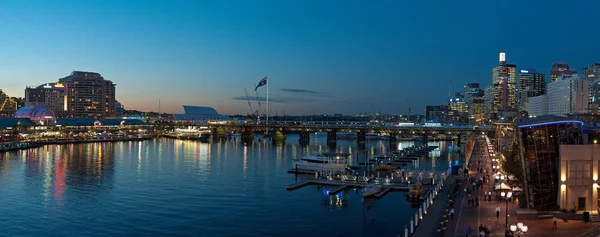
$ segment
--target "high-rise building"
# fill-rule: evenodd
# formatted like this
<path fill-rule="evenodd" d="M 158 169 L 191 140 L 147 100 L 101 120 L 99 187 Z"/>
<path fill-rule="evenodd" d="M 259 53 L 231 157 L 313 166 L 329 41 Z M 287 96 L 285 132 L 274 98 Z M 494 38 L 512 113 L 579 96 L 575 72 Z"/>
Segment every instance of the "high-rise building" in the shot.
<path fill-rule="evenodd" d="M 464 97 L 460 92 L 459 92 L 455 94 L 454 98 L 451 98 L 448 104 L 449 108 L 450 106 L 450 111 L 451 123 L 458 124 L 467 124 L 469 120 L 468 106 Z"/>
<path fill-rule="evenodd" d="M 484 92 L 484 114 L 486 119 L 493 119 L 497 118 L 497 114 L 493 111 L 494 95 L 494 85 L 489 85 L 485 87 Z"/>
<path fill-rule="evenodd" d="M 65 86 L 61 83 L 47 83 L 34 88 L 28 86 L 25 90 L 25 106 L 42 106 L 54 113 L 56 117 L 65 117 L 68 113 L 67 109 L 67 105 L 65 97 Z"/>
<path fill-rule="evenodd" d="M 505 117 L 505 114 L 515 114 L 518 108 L 517 97 L 517 82 L 516 65 L 512 64 L 507 64 L 505 60 L 505 54 L 500 52 L 500 62 L 499 66 L 495 67 L 492 72 L 492 80 L 494 88 L 493 94 L 494 96 L 492 112 L 498 114 L 498 116 Z"/>
<path fill-rule="evenodd" d="M 8 117 L 13 116 L 17 109 L 17 104 L 13 99 L 13 98 L 7 95 L 4 91 L 0 89 L 0 117 Z"/>
<path fill-rule="evenodd" d="M 600 63 L 593 63 L 595 64 L 590 64 L 590 65 L 582 69 L 582 77 L 590 82 L 595 80 L 600 79 Z"/>
<path fill-rule="evenodd" d="M 564 62 L 556 62 L 551 66 L 550 81 L 551 83 L 555 81 L 560 76 L 569 77 L 575 74 L 577 74 L 577 72 L 573 71 L 571 71 L 569 66 L 568 63 Z"/>
<path fill-rule="evenodd" d="M 525 110 L 527 111 L 530 116 L 536 117 L 546 115 L 548 115 L 548 95 L 544 94 L 544 95 L 537 96 L 528 98 L 528 102 L 525 106 Z"/>
<path fill-rule="evenodd" d="M 440 105 L 436 106 L 426 106 L 425 111 L 425 118 L 426 122 L 430 122 L 447 123 L 449 119 L 448 117 L 449 115 L 450 108 L 446 105 Z"/>
<path fill-rule="evenodd" d="M 558 77 L 555 82 L 548 84 L 548 113 L 551 115 L 564 116 L 575 113 L 583 113 L 587 112 L 589 99 L 589 81 L 581 78 L 577 75 L 569 77 Z"/>
<path fill-rule="evenodd" d="M 109 117 L 115 115 L 115 85 L 112 81 L 106 80 L 98 73 L 90 72 L 73 71 L 69 76 L 59 79 L 60 83 L 64 84 L 66 93 L 66 105 L 69 117 Z"/>
<path fill-rule="evenodd" d="M 528 69 L 526 70 L 520 70 L 519 79 L 519 91 L 523 91 L 528 87 L 530 87 L 530 90 L 535 92 L 534 96 L 538 96 L 546 93 L 546 86 L 545 75 L 536 71 L 536 69 Z"/>
<path fill-rule="evenodd" d="M 484 117 L 484 91 L 479 87 L 479 83 L 468 83 L 465 87 L 464 93 L 466 102 L 468 106 L 469 111 L 468 112 L 470 119 L 473 123 L 477 123 L 483 121 Z"/>
<path fill-rule="evenodd" d="M 599 107 L 600 103 L 600 79 L 596 79 L 596 80 L 591 81 L 589 85 L 589 101 L 590 107 Z M 592 105 L 597 105 L 595 106 Z M 597 112 L 599 111 L 594 111 Z"/>
<path fill-rule="evenodd" d="M 536 96 L 536 91 L 532 90 L 530 86 L 529 86 L 524 89 L 525 90 L 521 90 L 518 92 L 519 102 L 519 111 L 526 110 L 527 104 L 528 106 L 529 99 Z"/>

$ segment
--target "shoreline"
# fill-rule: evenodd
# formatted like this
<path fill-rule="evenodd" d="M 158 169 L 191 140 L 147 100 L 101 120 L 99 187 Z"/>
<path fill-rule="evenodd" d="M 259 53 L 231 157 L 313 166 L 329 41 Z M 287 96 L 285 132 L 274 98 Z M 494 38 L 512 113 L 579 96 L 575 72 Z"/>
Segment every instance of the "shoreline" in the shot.
<path fill-rule="evenodd" d="M 39 141 L 33 142 L 23 141 L 1 144 L 0 147 L 0 152 L 5 152 L 23 150 L 41 147 L 47 145 L 52 145 L 75 144 L 89 143 L 110 142 L 117 142 L 140 141 L 150 140 L 154 139 L 154 136 L 144 136 L 140 137 L 109 137 L 97 139 L 65 139 L 55 140 Z"/>

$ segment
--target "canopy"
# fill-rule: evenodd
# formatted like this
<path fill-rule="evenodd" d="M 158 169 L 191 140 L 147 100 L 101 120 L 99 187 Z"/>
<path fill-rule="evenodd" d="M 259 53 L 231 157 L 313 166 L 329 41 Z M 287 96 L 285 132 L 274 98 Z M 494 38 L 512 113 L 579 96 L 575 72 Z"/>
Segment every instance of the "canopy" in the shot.
<path fill-rule="evenodd" d="M 512 190 L 512 188 L 503 182 L 499 184 L 494 187 L 495 190 Z"/>
<path fill-rule="evenodd" d="M 518 192 L 519 191 L 523 191 L 523 189 L 519 187 L 515 187 L 513 190 L 513 191 Z"/>

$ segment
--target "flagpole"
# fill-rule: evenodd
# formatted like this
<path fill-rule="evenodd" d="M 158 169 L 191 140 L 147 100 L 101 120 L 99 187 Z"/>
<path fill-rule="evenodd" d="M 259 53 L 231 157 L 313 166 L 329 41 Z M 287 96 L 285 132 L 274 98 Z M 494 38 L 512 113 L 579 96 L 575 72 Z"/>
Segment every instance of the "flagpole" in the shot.
<path fill-rule="evenodd" d="M 267 91 L 266 100 L 267 104 L 266 111 L 266 122 L 268 125 L 269 121 L 268 123 L 269 115 L 269 84 L 267 80 Z"/>

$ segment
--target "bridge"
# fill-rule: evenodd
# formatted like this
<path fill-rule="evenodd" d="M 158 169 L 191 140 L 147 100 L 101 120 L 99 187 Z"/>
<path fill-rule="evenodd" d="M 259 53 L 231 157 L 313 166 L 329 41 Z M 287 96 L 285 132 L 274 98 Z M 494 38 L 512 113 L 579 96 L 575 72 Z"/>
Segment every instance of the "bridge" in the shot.
<path fill-rule="evenodd" d="M 470 126 L 466 125 L 446 126 L 423 126 L 425 125 L 403 126 L 357 123 L 356 124 L 350 123 L 334 123 L 320 123 L 296 122 L 292 123 L 256 124 L 207 124 L 207 126 L 212 129 L 214 135 L 219 136 L 225 136 L 228 132 L 241 133 L 242 139 L 249 141 L 254 139 L 254 132 L 273 134 L 273 140 L 285 140 L 285 133 L 300 133 L 300 143 L 308 144 L 311 133 L 320 132 L 327 132 L 327 140 L 328 144 L 334 143 L 337 139 L 336 132 L 345 132 L 356 133 L 359 144 L 365 142 L 367 133 L 384 133 L 389 134 L 391 143 L 397 142 L 396 136 L 422 136 L 425 144 L 428 140 L 429 136 L 437 137 L 438 135 L 457 136 L 459 140 L 462 135 L 467 135 L 476 132 L 488 133 L 496 131 L 493 126 Z"/>

